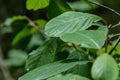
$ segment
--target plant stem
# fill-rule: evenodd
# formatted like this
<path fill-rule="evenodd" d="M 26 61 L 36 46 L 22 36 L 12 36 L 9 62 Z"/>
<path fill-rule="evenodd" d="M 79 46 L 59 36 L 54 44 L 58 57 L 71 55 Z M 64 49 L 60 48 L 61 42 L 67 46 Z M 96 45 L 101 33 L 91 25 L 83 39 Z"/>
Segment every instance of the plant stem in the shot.
<path fill-rule="evenodd" d="M 43 40 L 47 39 L 45 38 L 43 32 L 39 26 L 34 23 L 31 19 L 27 18 L 28 21 L 31 26 L 38 30 L 41 36 L 42 40 Z"/>
<path fill-rule="evenodd" d="M 110 37 L 109 36 L 109 40 L 110 40 L 115 37 L 120 36 L 120 33 L 116 34 L 115 34 Z"/>
<path fill-rule="evenodd" d="M 113 54 L 112 53 L 119 43 L 120 41 L 120 35 L 117 41 L 109 53 L 109 54 Z"/>
<path fill-rule="evenodd" d="M 107 52 L 108 45 L 109 39 L 108 34 L 109 36 L 109 28 L 113 25 L 110 24 L 108 27 L 107 38 L 105 44 L 105 52 Z"/>
<path fill-rule="evenodd" d="M 117 24 L 112 26 L 112 28 L 114 28 L 120 26 L 120 23 Z"/>
<path fill-rule="evenodd" d="M 28 21 L 30 25 L 34 27 L 36 29 L 40 31 L 41 31 L 39 26 L 34 23 L 31 19 L 27 18 Z"/>

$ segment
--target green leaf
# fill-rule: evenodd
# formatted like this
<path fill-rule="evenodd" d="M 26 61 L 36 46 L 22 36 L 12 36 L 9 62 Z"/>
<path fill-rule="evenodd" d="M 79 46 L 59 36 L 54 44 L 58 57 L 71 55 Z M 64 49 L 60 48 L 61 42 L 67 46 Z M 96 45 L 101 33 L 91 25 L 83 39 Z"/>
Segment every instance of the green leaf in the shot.
<path fill-rule="evenodd" d="M 70 12 L 66 12 L 55 18 L 51 20 L 46 24 L 45 31 L 46 35 L 50 36 L 51 37 L 59 37 L 66 33 L 72 33 L 78 31 L 84 30 L 90 27 L 95 23 L 101 20 L 103 18 L 98 17 L 98 16 L 86 13 L 79 12 L 75 12 L 71 11 Z"/>
<path fill-rule="evenodd" d="M 71 2 L 68 3 L 73 10 L 81 11 L 85 11 L 85 12 L 95 9 L 97 6 L 91 3 L 86 0 L 77 0 L 79 1 Z"/>
<path fill-rule="evenodd" d="M 82 65 L 77 65 L 74 67 L 66 71 L 65 74 L 71 73 L 80 75 L 86 77 L 91 78 L 91 72 L 90 74 L 91 70 L 91 64 L 89 61 L 89 63 Z M 84 60 L 88 60 L 88 58 L 87 53 L 83 52 L 84 51 L 75 50 L 77 51 L 73 51 L 68 58 L 69 59 L 73 59 L 83 61 Z"/>
<path fill-rule="evenodd" d="M 67 33 L 61 36 L 61 39 L 66 42 L 71 42 L 78 45 L 80 44 L 81 48 L 82 47 L 90 48 L 99 49 L 103 46 L 106 39 L 106 33 L 104 32 L 103 34 L 103 31 L 99 30 L 83 30 L 85 31 L 80 31 L 71 33 Z"/>
<path fill-rule="evenodd" d="M 119 43 L 113 51 L 111 55 L 114 56 L 120 55 L 120 45 Z M 113 45 L 108 45 L 107 52 L 108 54 L 110 52 L 113 47 Z M 98 55 L 101 54 L 102 51 L 104 54 L 104 48 L 103 48 L 99 50 L 98 51 L 97 53 Z"/>
<path fill-rule="evenodd" d="M 28 57 L 27 61 L 26 62 L 26 69 L 29 70 L 33 69 L 42 65 L 50 63 L 54 61 L 55 53 L 56 55 L 57 44 L 57 40 L 54 38 L 51 39 L 47 41 L 41 46 L 36 50 L 33 51 L 33 53 L 32 51 Z"/>
<path fill-rule="evenodd" d="M 71 59 L 82 60 L 87 60 L 88 58 L 88 56 L 86 52 L 78 50 L 76 50 L 71 53 L 70 54 L 67 59 Z"/>
<path fill-rule="evenodd" d="M 89 78 L 91 78 L 91 63 L 86 64 L 82 65 L 77 65 L 74 67 L 66 71 L 65 74 L 66 74 L 70 73 L 75 74 Z"/>
<path fill-rule="evenodd" d="M 55 62 L 50 64 L 44 65 L 33 70 L 29 72 L 23 76 L 18 79 L 19 80 L 42 80 L 50 77 L 56 75 L 69 69 L 73 67 L 78 64 L 81 65 L 88 63 L 88 61 L 83 61 L 69 62 L 67 62 L 63 61 L 65 62 L 58 61 L 60 62 Z"/>
<path fill-rule="evenodd" d="M 8 55 L 9 58 L 4 60 L 4 64 L 9 67 L 14 66 L 19 66 L 24 65 L 22 64 L 26 62 L 25 61 L 27 58 L 27 54 L 24 52 L 20 50 L 11 50 Z"/>
<path fill-rule="evenodd" d="M 48 8 L 48 14 L 49 18 L 53 18 L 63 13 L 64 12 L 72 10 L 66 2 L 65 0 L 50 0 L 50 4 Z"/>
<path fill-rule="evenodd" d="M 69 55 L 69 52 L 66 50 L 62 50 L 64 51 L 61 51 L 57 53 L 56 52 L 55 59 L 53 60 L 57 61 L 62 60 L 66 60 Z"/>
<path fill-rule="evenodd" d="M 21 20 L 16 19 L 16 20 L 13 21 L 11 25 L 12 30 L 15 36 L 17 34 L 27 26 L 28 22 Z"/>
<path fill-rule="evenodd" d="M 44 8 L 48 6 L 49 4 L 49 0 L 27 0 L 27 4 L 26 2 L 27 8 L 28 10 L 32 10 L 30 9 L 36 10 Z"/>
<path fill-rule="evenodd" d="M 24 49 L 26 47 L 30 40 L 31 36 L 32 36 L 31 31 L 29 28 L 26 27 L 18 33 L 15 37 L 12 42 L 12 46 L 16 48 L 23 48 Z"/>
<path fill-rule="evenodd" d="M 35 23 L 40 26 L 40 28 L 44 29 L 42 28 L 44 28 L 46 23 L 47 23 L 47 21 L 42 19 L 37 19 L 39 20 L 35 20 Z"/>
<path fill-rule="evenodd" d="M 118 66 L 117 65 L 114 59 L 112 59 L 114 58 L 107 54 L 102 54 L 102 55 L 98 57 L 93 65 L 91 73 L 92 73 L 92 77 L 96 80 L 117 80 L 119 72 Z"/>
<path fill-rule="evenodd" d="M 70 74 L 64 75 L 58 74 L 60 75 L 57 75 L 46 80 L 89 80 L 89 79 L 78 75 Z"/>
<path fill-rule="evenodd" d="M 6 26 L 10 26 L 13 21 L 12 18 L 9 18 L 5 19 L 5 20 L 3 24 Z"/>
<path fill-rule="evenodd" d="M 35 47 L 39 48 L 38 47 L 43 44 L 43 39 L 42 41 L 39 34 L 35 34 L 33 35 L 32 36 L 29 43 L 26 48 L 27 51 L 31 51 L 32 50 L 37 48 Z"/>
<path fill-rule="evenodd" d="M 17 20 L 27 20 L 27 16 L 23 16 L 19 15 L 20 16 L 13 16 L 12 18 L 12 22 L 16 21 Z"/>

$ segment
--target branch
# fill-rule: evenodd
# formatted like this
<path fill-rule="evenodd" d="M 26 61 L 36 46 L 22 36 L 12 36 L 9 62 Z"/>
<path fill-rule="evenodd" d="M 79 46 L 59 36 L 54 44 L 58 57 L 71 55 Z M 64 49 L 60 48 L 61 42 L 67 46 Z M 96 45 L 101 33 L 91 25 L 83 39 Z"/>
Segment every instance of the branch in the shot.
<path fill-rule="evenodd" d="M 38 25 L 37 25 L 29 18 L 27 18 L 28 21 L 31 26 L 38 30 L 40 34 L 42 39 L 45 40 L 46 38 L 44 36 L 43 32 Z"/>
<path fill-rule="evenodd" d="M 117 24 L 112 26 L 112 28 L 114 28 L 120 26 L 120 23 Z"/>
<path fill-rule="evenodd" d="M 92 0 L 87 0 L 90 2 L 97 5 L 109 10 L 110 11 L 111 11 L 118 15 L 119 17 L 120 15 L 120 13 L 119 13 L 115 10 L 111 8 L 101 4 L 97 2 Z"/>
<path fill-rule="evenodd" d="M 110 40 L 115 37 L 120 36 L 120 33 L 116 34 L 113 34 L 113 35 L 109 37 L 109 41 Z"/>
<path fill-rule="evenodd" d="M 108 27 L 107 38 L 105 44 L 105 52 L 107 52 L 108 44 L 109 40 L 108 36 L 109 32 L 109 27 L 110 29 L 112 25 L 110 24 Z"/>
<path fill-rule="evenodd" d="M 120 41 L 120 35 L 117 41 L 109 53 L 109 54 L 113 54 L 112 53 L 119 43 Z"/>
<path fill-rule="evenodd" d="M 28 21 L 30 25 L 34 27 L 36 29 L 40 31 L 41 31 L 39 26 L 34 23 L 31 19 L 27 18 Z"/>

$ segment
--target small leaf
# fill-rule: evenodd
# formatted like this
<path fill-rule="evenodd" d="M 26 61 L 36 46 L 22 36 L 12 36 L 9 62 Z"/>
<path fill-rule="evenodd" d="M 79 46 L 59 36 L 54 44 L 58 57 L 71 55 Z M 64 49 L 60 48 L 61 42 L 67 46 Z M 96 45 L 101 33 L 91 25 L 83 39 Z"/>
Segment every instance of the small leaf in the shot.
<path fill-rule="evenodd" d="M 82 76 L 77 75 L 73 74 L 62 75 L 60 74 L 58 75 L 57 75 L 46 80 L 89 80 L 89 79 Z"/>
<path fill-rule="evenodd" d="M 86 13 L 78 12 L 68 11 L 70 12 L 66 12 L 55 18 L 51 20 L 46 24 L 45 31 L 46 35 L 50 36 L 51 37 L 59 37 L 66 33 L 72 33 L 78 31 L 84 30 L 92 26 L 93 24 L 94 23 L 95 23 L 101 20 L 103 18 L 98 17 L 98 16 Z"/>
<path fill-rule="evenodd" d="M 93 65 L 91 73 L 92 73 L 92 77 L 96 80 L 117 80 L 119 72 L 119 70 L 115 61 L 110 55 L 106 54 L 102 54 L 102 55 L 98 57 Z"/>
<path fill-rule="evenodd" d="M 88 61 L 81 61 L 71 62 L 67 62 L 63 61 L 65 62 L 57 61 L 59 62 L 55 62 L 50 64 L 44 65 L 33 70 L 29 72 L 23 76 L 18 79 L 19 80 L 43 80 L 47 78 L 51 77 L 65 71 L 69 69 L 75 67 L 73 66 L 80 64 L 78 65 L 82 65 L 88 63 Z"/>
<path fill-rule="evenodd" d="M 27 4 L 26 2 L 27 6 L 27 9 L 30 10 L 32 9 L 35 10 L 41 9 L 47 7 L 49 4 L 49 0 L 27 0 Z"/>

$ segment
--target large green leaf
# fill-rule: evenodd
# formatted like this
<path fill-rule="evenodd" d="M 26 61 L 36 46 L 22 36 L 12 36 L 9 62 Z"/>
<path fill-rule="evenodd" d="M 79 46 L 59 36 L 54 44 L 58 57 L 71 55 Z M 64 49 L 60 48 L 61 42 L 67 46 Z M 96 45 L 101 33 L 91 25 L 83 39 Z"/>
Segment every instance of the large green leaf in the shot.
<path fill-rule="evenodd" d="M 88 63 L 88 61 L 83 61 L 69 62 L 64 62 L 66 61 L 62 62 L 60 61 L 58 62 L 53 63 L 45 65 L 44 65 L 33 70 L 29 72 L 23 76 L 18 79 L 19 80 L 42 80 L 50 77 L 56 75 L 69 69 L 73 67 L 78 64 L 81 65 Z"/>
<path fill-rule="evenodd" d="M 48 14 L 49 18 L 53 18 L 63 13 L 64 12 L 72 10 L 66 2 L 65 0 L 50 0 L 50 4 L 48 8 Z"/>
<path fill-rule="evenodd" d="M 92 23 L 95 23 L 101 20 L 101 18 L 95 15 L 90 14 L 86 13 L 78 12 L 69 11 L 71 12 L 66 12 L 55 18 L 50 21 L 46 24 L 45 31 L 46 34 L 51 37 L 59 37 L 66 33 L 72 33 L 78 31 L 84 30 L 88 28 L 94 24 Z"/>
<path fill-rule="evenodd" d="M 118 67 L 115 61 L 110 55 L 106 54 L 102 54 L 102 55 L 98 57 L 93 65 L 91 73 L 92 73 L 92 77 L 96 80 L 117 80 L 118 75 L 119 71 Z"/>
<path fill-rule="evenodd" d="M 89 80 L 89 79 L 78 75 L 70 74 L 64 75 L 58 74 L 60 75 L 57 75 L 46 80 Z"/>
<path fill-rule="evenodd" d="M 49 4 L 49 0 L 27 0 L 26 6 L 27 4 L 27 9 L 32 10 L 30 9 L 36 10 L 44 8 L 48 6 Z"/>
<path fill-rule="evenodd" d="M 26 69 L 29 70 L 33 69 L 40 66 L 48 63 L 53 62 L 56 52 L 57 45 L 57 41 L 54 37 L 53 39 L 51 39 L 47 41 L 41 46 L 36 50 L 33 51 L 33 53 L 32 51 L 28 57 L 27 61 L 26 62 Z"/>
<path fill-rule="evenodd" d="M 99 30 L 83 30 L 85 31 L 80 31 L 72 33 L 67 33 L 62 36 L 61 37 L 62 40 L 66 42 L 71 42 L 79 45 L 80 43 L 81 47 L 93 48 L 96 49 L 100 49 L 104 44 L 106 37 L 106 33 L 104 32 L 103 34 L 103 31 Z"/>

